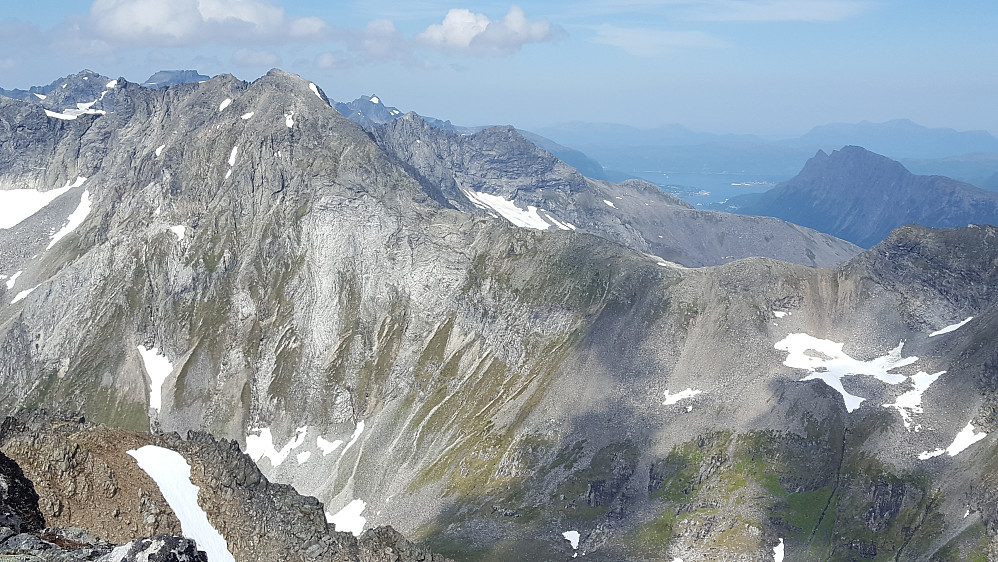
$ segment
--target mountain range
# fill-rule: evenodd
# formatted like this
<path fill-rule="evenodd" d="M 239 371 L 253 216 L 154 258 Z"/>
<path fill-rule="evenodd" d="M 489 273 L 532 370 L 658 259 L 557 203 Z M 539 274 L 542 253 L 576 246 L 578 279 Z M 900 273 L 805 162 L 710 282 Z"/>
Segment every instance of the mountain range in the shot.
<path fill-rule="evenodd" d="M 229 76 L 157 89 L 112 79 L 75 101 L 96 110 L 66 117 L 67 98 L 52 110 L 33 102 L 0 98 L 0 282 L 0 409 L 13 413 L 0 432 L 0 448 L 40 490 L 38 510 L 61 528 L 88 524 L 95 539 L 117 544 L 154 533 L 175 533 L 180 513 L 142 463 L 140 449 L 191 466 L 189 484 L 203 489 L 195 503 L 236 558 L 418 560 L 441 554 L 457 560 L 565 559 L 630 560 L 963 560 L 998 556 L 998 486 L 995 482 L 998 302 L 996 227 L 983 225 L 946 229 L 902 225 L 869 250 L 784 220 L 698 210 L 646 182 L 589 179 L 509 126 L 466 132 L 437 127 L 414 113 L 363 126 L 344 117 L 314 82 L 275 69 L 249 84 Z"/>
<path fill-rule="evenodd" d="M 991 188 L 988 178 L 998 173 L 998 140 L 986 131 L 960 131 L 942 128 L 927 128 L 905 119 L 881 123 L 831 124 L 818 126 L 803 135 L 787 138 L 771 139 L 753 135 L 714 134 L 695 132 L 676 124 L 647 130 L 619 125 L 579 122 L 541 128 L 537 132 L 558 142 L 582 151 L 599 161 L 609 170 L 646 179 L 667 187 L 676 181 L 662 175 L 702 174 L 706 178 L 684 178 L 680 181 L 699 183 L 698 188 L 710 186 L 709 176 L 731 176 L 733 182 L 756 181 L 784 181 L 792 177 L 817 150 L 829 152 L 848 145 L 858 145 L 901 162 L 921 174 L 950 176 L 984 188 Z"/>
<path fill-rule="evenodd" d="M 799 174 L 787 182 L 764 193 L 742 195 L 730 199 L 721 207 L 741 213 L 776 217 L 834 235 L 863 247 L 870 247 L 884 239 L 894 228 L 912 222 L 927 226 L 950 227 L 972 224 L 998 224 L 998 192 L 984 190 L 943 176 L 924 176 L 910 173 L 899 163 L 856 146 L 847 146 L 830 154 L 820 151 L 808 161 Z"/>

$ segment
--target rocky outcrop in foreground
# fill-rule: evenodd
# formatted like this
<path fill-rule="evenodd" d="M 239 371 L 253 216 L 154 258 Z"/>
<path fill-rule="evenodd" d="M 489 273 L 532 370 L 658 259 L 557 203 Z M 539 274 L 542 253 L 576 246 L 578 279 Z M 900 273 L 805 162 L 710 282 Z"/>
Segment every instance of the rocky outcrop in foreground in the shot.
<path fill-rule="evenodd" d="M 126 452 L 148 444 L 179 452 L 191 466 L 191 480 L 198 488 L 198 504 L 226 540 L 227 548 L 236 560 L 325 560 L 347 562 L 443 562 L 447 559 L 411 543 L 391 527 L 375 527 L 359 537 L 334 531 L 326 523 L 322 504 L 314 498 L 300 495 L 290 486 L 270 483 L 235 443 L 193 431 L 185 440 L 175 434 L 155 435 L 127 432 L 88 422 L 80 416 L 55 418 L 45 413 L 6 418 L 0 426 L 0 531 L 0 554 L 34 556 L 46 560 L 74 560 L 184 562 L 207 561 L 194 540 L 180 536 L 180 522 L 157 485 Z"/>

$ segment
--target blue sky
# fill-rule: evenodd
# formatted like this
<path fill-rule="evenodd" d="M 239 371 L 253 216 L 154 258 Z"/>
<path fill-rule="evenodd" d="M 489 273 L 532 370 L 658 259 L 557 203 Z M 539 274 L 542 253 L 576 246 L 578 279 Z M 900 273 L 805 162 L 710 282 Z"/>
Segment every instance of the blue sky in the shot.
<path fill-rule="evenodd" d="M 258 0 L 37 0 L 6 4 L 0 12 L 0 87 L 11 88 L 43 84 L 86 67 L 106 75 L 142 82 L 159 69 L 195 68 L 209 75 L 227 72 L 250 81 L 276 66 L 311 79 L 339 102 L 374 93 L 391 105 L 466 125 L 510 123 L 527 129 L 567 121 L 615 122 L 647 128 L 677 122 L 698 131 L 793 135 L 825 123 L 911 119 L 926 126 L 998 132 L 998 3 L 973 0 L 949 3 L 925 0 L 662 0 L 503 2 L 385 2 Z"/>

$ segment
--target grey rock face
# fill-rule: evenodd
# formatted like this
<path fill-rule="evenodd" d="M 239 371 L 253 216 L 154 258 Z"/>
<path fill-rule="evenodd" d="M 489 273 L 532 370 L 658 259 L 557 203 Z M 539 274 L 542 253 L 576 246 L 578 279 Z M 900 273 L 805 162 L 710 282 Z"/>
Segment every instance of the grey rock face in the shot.
<path fill-rule="evenodd" d="M 10 529 L 12 533 L 28 533 L 41 530 L 45 525 L 44 517 L 38 508 L 38 496 L 31 482 L 26 478 L 18 465 L 0 451 L 0 526 Z"/>
<path fill-rule="evenodd" d="M 932 227 L 955 227 L 970 224 L 998 224 L 998 193 L 984 190 L 968 184 L 940 176 L 922 176 L 910 174 L 900 163 L 851 145 L 828 155 L 819 151 L 793 179 L 765 193 L 730 198 L 729 208 L 740 213 L 777 217 L 845 239 L 864 247 L 870 247 L 884 239 L 895 228 L 912 222 Z"/>
<path fill-rule="evenodd" d="M 116 81 L 89 70 L 83 71 L 57 80 L 47 86 L 33 87 L 28 90 L 0 90 L 0 96 L 21 100 L 40 106 L 60 116 L 67 121 L 79 115 L 92 115 L 113 110 L 116 96 Z"/>

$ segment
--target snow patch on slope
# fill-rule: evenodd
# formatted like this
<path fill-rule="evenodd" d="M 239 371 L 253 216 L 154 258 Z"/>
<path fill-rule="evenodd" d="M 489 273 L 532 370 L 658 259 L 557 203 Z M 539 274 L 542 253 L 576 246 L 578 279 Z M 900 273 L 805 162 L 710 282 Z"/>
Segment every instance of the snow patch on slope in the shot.
<path fill-rule="evenodd" d="M 924 411 L 921 405 L 921 397 L 925 390 L 946 371 L 942 371 L 930 375 L 924 372 L 919 372 L 909 378 L 913 386 L 912 390 L 910 390 L 899 396 L 893 404 L 883 404 L 883 407 L 891 408 L 895 408 L 902 417 L 905 428 L 911 431 L 913 414 L 920 414 Z"/>
<path fill-rule="evenodd" d="M 929 337 L 934 337 L 955 331 L 971 321 L 975 317 L 971 316 L 962 321 L 958 323 L 947 326 L 939 330 L 933 332 L 929 334 Z"/>
<path fill-rule="evenodd" d="M 12 299 L 11 304 L 14 304 L 22 300 L 28 296 L 33 291 L 39 287 L 37 286 L 24 290 L 20 292 Z"/>
<path fill-rule="evenodd" d="M 126 451 L 129 455 L 136 459 L 138 466 L 155 481 L 162 494 L 180 522 L 183 535 L 196 540 L 199 549 L 206 552 L 208 560 L 212 562 L 234 562 L 234 558 L 228 549 L 226 540 L 211 524 L 205 512 L 198 503 L 199 488 L 190 482 L 191 467 L 183 456 L 173 450 L 151 445 L 147 445 L 137 449 Z"/>
<path fill-rule="evenodd" d="M 546 230 L 552 226 L 539 215 L 535 206 L 529 206 L 524 210 L 516 206 L 515 202 L 507 200 L 502 197 L 481 192 L 467 191 L 462 190 L 472 203 L 481 208 L 494 210 L 513 224 L 519 227 Z"/>
<path fill-rule="evenodd" d="M 945 449 L 941 448 L 931 452 L 925 451 L 918 455 L 919 460 L 926 460 L 941 455 L 945 453 L 952 457 L 962 452 L 975 443 L 985 438 L 988 433 L 975 433 L 972 423 L 968 423 L 966 427 L 957 434 L 953 442 Z"/>
<path fill-rule="evenodd" d="M 690 398 L 701 393 L 701 390 L 695 390 L 691 388 L 688 388 L 675 394 L 671 395 L 669 390 L 665 390 L 665 400 L 662 405 L 670 405 L 675 404 L 684 399 Z"/>
<path fill-rule="evenodd" d="M 183 240 L 185 236 L 186 231 L 186 227 L 182 225 L 170 226 L 169 230 L 177 236 L 179 240 Z"/>
<path fill-rule="evenodd" d="M 280 451 L 276 450 L 270 428 L 264 427 L 250 429 L 246 437 L 246 453 L 255 463 L 266 456 L 274 467 L 279 466 L 290 454 L 296 448 L 304 443 L 307 430 L 307 426 L 296 428 L 296 434 L 294 438 L 282 447 Z"/>
<path fill-rule="evenodd" d="M 820 380 L 838 392 L 842 396 L 848 413 L 856 410 L 865 399 L 848 393 L 843 387 L 841 379 L 845 376 L 868 375 L 888 384 L 897 384 L 908 378 L 903 375 L 888 372 L 918 361 L 917 356 L 901 357 L 904 340 L 886 355 L 866 361 L 856 360 L 842 351 L 844 344 L 818 338 L 802 333 L 792 333 L 775 344 L 776 349 L 789 353 L 783 364 L 788 367 L 807 370 L 811 373 L 800 381 Z"/>
<path fill-rule="evenodd" d="M 334 529 L 338 532 L 351 532 L 355 537 L 361 534 L 366 523 L 366 518 L 360 515 L 366 507 L 366 503 L 359 499 L 354 499 L 334 515 L 330 515 L 327 511 L 325 514 L 327 522 L 334 525 Z"/>
<path fill-rule="evenodd" d="M 162 385 L 173 370 L 173 365 L 165 355 L 159 352 L 156 347 L 149 348 L 139 345 L 137 349 L 142 359 L 145 370 L 149 376 L 150 380 L 149 407 L 157 410 L 161 410 L 162 389 Z"/>
<path fill-rule="evenodd" d="M 7 229 L 17 225 L 46 206 L 56 198 L 70 189 L 81 186 L 88 178 L 80 176 L 72 183 L 68 183 L 63 187 L 42 192 L 32 189 L 0 190 L 0 229 Z"/>
<path fill-rule="evenodd" d="M 331 442 L 326 440 L 321 436 L 316 437 L 316 444 L 319 449 L 322 453 L 324 457 L 335 451 L 339 446 L 343 444 L 343 440 L 335 440 Z"/>
<path fill-rule="evenodd" d="M 17 278 L 23 273 L 23 270 L 20 270 L 15 273 L 6 281 L 6 285 L 8 289 L 12 289 L 16 283 Z"/>
<path fill-rule="evenodd" d="M 66 225 L 53 235 L 51 240 L 46 249 L 50 249 L 61 239 L 75 230 L 83 221 L 90 212 L 92 202 L 88 190 L 84 190 L 79 205 L 69 216 Z"/>
<path fill-rule="evenodd" d="M 358 421 L 354 432 L 350 440 L 345 447 L 341 453 L 341 457 L 351 448 L 358 439 L 364 430 L 365 426 L 365 422 L 362 420 Z"/>
<path fill-rule="evenodd" d="M 232 103 L 232 99 L 230 98 L 226 98 L 226 99 L 222 101 L 219 107 L 219 112 L 223 111 Z"/>

